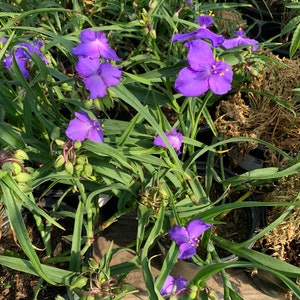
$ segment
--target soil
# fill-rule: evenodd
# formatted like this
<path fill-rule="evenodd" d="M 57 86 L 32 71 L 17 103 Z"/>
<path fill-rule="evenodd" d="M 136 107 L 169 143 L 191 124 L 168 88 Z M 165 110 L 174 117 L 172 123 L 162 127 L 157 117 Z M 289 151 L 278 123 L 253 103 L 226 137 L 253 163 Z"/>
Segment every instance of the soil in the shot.
<path fill-rule="evenodd" d="M 34 294 L 39 282 L 39 278 L 33 275 L 17 271 L 0 265 L 0 300 L 15 300 L 32 299 L 34 298 Z M 0 241 L 0 253 L 6 255 L 10 251 L 19 257 L 26 259 L 25 255 L 20 247 L 16 242 L 9 226 L 3 226 Z M 51 230 L 53 241 L 52 246 L 54 251 L 64 252 L 70 249 L 70 245 L 65 238 L 64 240 L 63 234 L 67 235 L 72 233 L 69 221 L 62 219 L 58 221 L 67 230 L 63 232 L 55 226 Z M 28 233 L 37 252 L 41 260 L 45 257 L 45 251 L 37 251 L 43 247 L 41 238 L 32 216 L 28 214 L 24 216 Z M 53 300 L 58 295 L 63 296 L 66 292 L 65 287 L 53 286 L 44 282 L 36 299 L 44 300 L 49 299 Z M 60 263 L 55 266 L 65 269 L 69 269 L 65 263 Z M 58 255 L 59 253 L 54 254 Z"/>

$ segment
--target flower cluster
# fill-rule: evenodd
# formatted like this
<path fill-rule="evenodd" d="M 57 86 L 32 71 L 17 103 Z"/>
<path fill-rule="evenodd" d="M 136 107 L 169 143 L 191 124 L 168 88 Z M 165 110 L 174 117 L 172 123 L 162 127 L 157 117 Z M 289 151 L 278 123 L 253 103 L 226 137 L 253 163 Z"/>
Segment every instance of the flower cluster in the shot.
<path fill-rule="evenodd" d="M 252 45 L 252 51 L 256 51 L 258 48 L 256 40 L 247 38 L 244 31 L 240 29 L 236 33 L 236 37 L 231 39 L 226 39 L 221 35 L 216 34 L 209 29 L 213 23 L 213 17 L 210 15 L 199 15 L 198 20 L 200 28 L 189 33 L 181 34 L 175 34 L 172 41 L 181 41 L 190 40 L 185 45 L 188 49 L 187 61 L 189 65 L 180 71 L 175 82 L 175 87 L 178 92 L 186 96 L 194 97 L 202 95 L 210 89 L 214 94 L 221 95 L 225 94 L 231 90 L 231 85 L 233 77 L 233 72 L 230 65 L 226 62 L 214 57 L 211 47 L 215 48 L 221 46 L 228 49 L 243 45 Z M 205 41 L 203 40 L 209 40 L 211 45 Z"/>
<path fill-rule="evenodd" d="M 104 33 L 100 31 L 95 31 L 88 29 L 83 29 L 80 35 L 80 39 L 81 43 L 72 49 L 72 54 L 78 56 L 78 62 L 75 68 L 79 75 L 81 76 L 86 87 L 90 92 L 90 98 L 93 99 L 106 96 L 107 88 L 117 85 L 120 81 L 122 72 L 119 68 L 114 66 L 109 62 L 102 60 L 121 60 L 117 55 L 114 50 L 110 48 L 106 37 Z"/>
<path fill-rule="evenodd" d="M 8 55 L 3 61 L 3 65 L 9 70 L 13 70 L 12 69 L 14 58 L 18 66 L 24 77 L 24 78 L 29 79 L 30 77 L 29 68 L 31 59 L 31 55 L 35 53 L 36 54 L 42 59 L 45 64 L 46 64 L 50 63 L 48 61 L 42 53 L 40 49 L 44 46 L 43 45 L 42 41 L 38 39 L 34 39 L 33 44 L 27 43 L 20 43 L 14 46 L 15 50 Z M 4 37 L 1 41 L 3 44 L 6 40 Z"/>

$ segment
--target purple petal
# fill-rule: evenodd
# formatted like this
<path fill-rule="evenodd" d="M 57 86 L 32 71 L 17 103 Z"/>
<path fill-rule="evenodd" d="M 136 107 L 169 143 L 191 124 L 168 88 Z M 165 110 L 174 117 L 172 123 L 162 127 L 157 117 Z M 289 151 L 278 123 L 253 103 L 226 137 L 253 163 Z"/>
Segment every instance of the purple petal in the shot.
<path fill-rule="evenodd" d="M 195 220 L 190 221 L 187 225 L 186 229 L 190 238 L 197 238 L 204 232 L 208 229 L 212 227 L 211 226 L 210 224 L 206 224 L 203 220 L 199 219 L 195 219 Z"/>
<path fill-rule="evenodd" d="M 196 254 L 197 246 L 197 244 L 192 245 L 189 243 L 183 243 L 179 245 L 179 249 L 180 253 L 179 254 L 178 259 L 182 260 L 185 259 L 190 258 Z"/>
<path fill-rule="evenodd" d="M 188 283 L 189 282 L 185 279 L 180 275 L 180 277 L 179 275 L 176 279 L 175 277 L 175 286 L 177 287 L 177 291 L 183 291 L 180 294 L 183 292 L 186 287 Z"/>
<path fill-rule="evenodd" d="M 210 73 L 210 69 L 199 72 L 192 69 L 188 67 L 182 69 L 179 73 L 174 85 L 177 91 L 183 95 L 192 97 L 199 96 L 205 93 L 209 88 L 208 80 L 209 78 Z"/>
<path fill-rule="evenodd" d="M 187 57 L 188 62 L 191 68 L 196 71 L 200 71 L 204 69 L 210 68 L 210 67 L 214 62 L 215 61 L 212 50 L 209 45 L 205 42 L 201 40 L 194 40 L 187 43 L 186 42 L 186 46 L 189 50 Z"/>
<path fill-rule="evenodd" d="M 101 76 L 99 75 L 94 75 L 83 79 L 85 86 L 90 92 L 90 98 L 93 99 L 100 97 L 104 97 L 105 96 L 107 92 L 106 90 L 107 88 Z"/>
<path fill-rule="evenodd" d="M 221 46 L 224 41 L 224 37 L 221 35 L 215 33 L 206 28 L 202 28 L 195 34 L 194 38 L 206 39 L 210 40 L 211 43 L 214 48 Z"/>
<path fill-rule="evenodd" d="M 120 60 L 120 59 L 116 54 L 114 50 L 110 48 L 106 37 L 104 33 L 100 31 L 95 31 L 88 29 L 86 29 L 81 32 L 80 39 L 82 43 L 76 46 L 72 50 L 72 54 L 82 56 L 88 56 L 93 58 L 97 58 L 102 57 L 105 59 L 109 59 Z"/>
<path fill-rule="evenodd" d="M 153 142 L 154 146 L 160 146 L 162 147 L 167 148 L 166 145 L 163 140 L 161 136 L 157 136 L 154 140 Z"/>
<path fill-rule="evenodd" d="M 89 131 L 89 127 L 87 123 L 82 121 L 83 120 L 75 119 L 73 120 L 71 120 L 67 129 L 66 132 L 67 137 L 74 141 L 77 140 L 81 141 L 85 140 L 87 136 Z"/>
<path fill-rule="evenodd" d="M 210 15 L 205 15 L 201 14 L 197 17 L 197 21 L 201 27 L 207 28 L 212 26 L 213 24 L 213 17 Z"/>
<path fill-rule="evenodd" d="M 189 39 L 192 39 L 195 35 L 199 29 L 196 30 L 188 33 L 179 34 L 181 33 L 175 34 L 174 35 L 172 39 L 172 42 L 181 41 L 185 41 Z"/>
<path fill-rule="evenodd" d="M 92 141 L 103 143 L 104 139 L 103 138 L 103 132 L 101 127 L 98 121 L 95 120 L 93 125 L 90 130 L 88 135 L 87 138 Z"/>
<path fill-rule="evenodd" d="M 212 74 L 209 80 L 209 86 L 213 93 L 220 95 L 221 95 L 225 94 L 231 90 L 231 84 L 233 76 L 233 72 L 230 66 L 230 65 L 225 62 L 221 61 L 218 61 L 215 66 L 216 66 L 215 71 L 217 73 L 212 73 Z"/>
<path fill-rule="evenodd" d="M 165 281 L 161 290 L 160 289 L 160 294 L 163 295 L 171 295 L 173 291 L 175 286 L 175 282 L 174 278 L 170 275 L 168 275 Z"/>
<path fill-rule="evenodd" d="M 88 77 L 97 74 L 100 64 L 99 58 L 84 57 L 80 56 L 78 59 L 78 62 L 75 67 L 76 70 L 81 77 Z"/>
<path fill-rule="evenodd" d="M 178 244 L 187 243 L 189 240 L 189 236 L 187 231 L 184 227 L 178 226 L 176 225 L 171 228 L 168 233 L 171 240 L 173 240 Z"/>
<path fill-rule="evenodd" d="M 103 62 L 100 66 L 99 71 L 101 75 L 103 81 L 107 87 L 115 86 L 115 85 L 119 84 L 122 72 L 118 67 L 113 66 L 108 62 Z"/>

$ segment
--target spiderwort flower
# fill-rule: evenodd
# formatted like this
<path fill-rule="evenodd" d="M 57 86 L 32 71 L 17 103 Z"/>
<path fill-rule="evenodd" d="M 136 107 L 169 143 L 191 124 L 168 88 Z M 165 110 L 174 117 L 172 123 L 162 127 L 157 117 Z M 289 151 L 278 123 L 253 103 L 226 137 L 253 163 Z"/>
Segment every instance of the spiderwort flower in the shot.
<path fill-rule="evenodd" d="M 10 70 L 12 69 L 13 61 L 13 57 L 15 57 L 16 62 L 18 65 L 24 77 L 24 78 L 29 79 L 30 77 L 28 66 L 31 59 L 30 54 L 36 53 L 43 61 L 46 64 L 50 63 L 48 61 L 42 53 L 40 49 L 43 45 L 43 44 L 40 40 L 36 39 L 37 40 L 34 40 L 33 44 L 25 43 L 20 43 L 15 46 L 16 50 L 5 58 L 3 61 L 3 65 L 8 69 Z"/>
<path fill-rule="evenodd" d="M 90 92 L 90 98 L 93 99 L 99 97 L 104 97 L 107 92 L 107 88 L 113 86 L 117 85 L 120 81 L 121 76 L 122 72 L 118 67 L 113 66 L 108 62 L 100 62 L 98 58 L 83 57 L 79 57 L 79 60 L 75 68 L 79 74 L 83 79 L 83 81 L 86 87 Z"/>
<path fill-rule="evenodd" d="M 176 151 L 177 149 L 177 154 L 181 154 L 180 149 L 182 145 L 183 140 L 183 136 L 179 131 L 178 133 L 175 127 L 172 131 L 173 132 L 165 132 L 165 134 L 171 145 Z M 166 144 L 163 140 L 161 136 L 159 136 L 154 139 L 153 144 L 156 146 L 160 146 L 166 148 L 168 148 Z"/>
<path fill-rule="evenodd" d="M 200 235 L 204 233 L 207 229 L 211 228 L 211 224 L 206 224 L 202 219 L 196 219 L 189 222 L 185 228 L 177 225 L 172 227 L 169 231 L 169 236 L 171 240 L 173 240 L 178 244 L 180 253 L 179 254 L 178 259 L 186 259 L 191 257 L 196 254 L 196 250 L 198 245 Z"/>
<path fill-rule="evenodd" d="M 181 276 L 179 276 L 176 278 L 170 275 L 168 275 L 161 290 L 160 289 L 160 294 L 163 296 L 176 296 L 182 294 L 185 290 L 188 283 L 188 281 Z"/>
<path fill-rule="evenodd" d="M 224 37 L 222 35 L 216 34 L 209 29 L 208 28 L 212 26 L 213 22 L 213 17 L 210 15 L 202 15 L 198 16 L 197 20 L 200 26 L 200 28 L 196 29 L 196 30 L 189 33 L 181 34 L 176 34 L 174 35 L 172 40 L 173 42 L 178 41 L 185 41 L 191 39 L 206 39 L 210 40 L 211 43 L 214 48 L 221 46 L 224 41 Z"/>
<path fill-rule="evenodd" d="M 233 72 L 229 64 L 221 60 L 217 60 L 214 58 L 212 50 L 208 44 L 201 40 L 194 40 L 186 43 L 186 46 L 189 50 L 187 58 L 189 66 L 182 69 L 179 73 L 175 83 L 175 88 L 183 95 L 192 97 L 201 95 L 210 89 L 214 93 L 219 95 L 226 94 L 231 88 L 231 84 L 233 76 Z"/>
<path fill-rule="evenodd" d="M 85 29 L 81 31 L 80 38 L 81 43 L 72 49 L 72 54 L 80 56 L 87 56 L 93 58 L 97 58 L 101 57 L 108 60 L 121 60 L 117 55 L 114 50 L 109 47 L 108 41 L 105 35 L 102 31 L 94 31 L 89 29 Z"/>
<path fill-rule="evenodd" d="M 103 143 L 103 132 L 100 124 L 98 120 L 92 119 L 89 116 L 85 111 L 81 110 L 80 112 L 75 112 L 75 114 L 76 118 L 70 121 L 68 128 L 66 129 L 66 133 L 67 137 L 74 141 L 78 140 L 81 141 L 85 140 L 86 138 L 92 141 Z"/>
<path fill-rule="evenodd" d="M 251 47 L 252 51 L 257 51 L 259 47 L 255 44 L 259 44 L 257 43 L 259 42 L 254 39 L 247 38 L 246 35 L 245 31 L 241 29 L 240 29 L 236 31 L 236 33 L 235 38 L 225 40 L 222 45 L 224 48 L 228 49 L 243 45 L 254 45 Z"/>

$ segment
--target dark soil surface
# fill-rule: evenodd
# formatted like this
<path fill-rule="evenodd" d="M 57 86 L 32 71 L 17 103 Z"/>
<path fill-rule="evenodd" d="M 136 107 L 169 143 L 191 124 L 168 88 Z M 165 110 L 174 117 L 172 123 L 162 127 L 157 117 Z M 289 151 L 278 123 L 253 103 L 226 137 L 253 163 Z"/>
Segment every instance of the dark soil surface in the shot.
<path fill-rule="evenodd" d="M 39 278 L 35 276 L 22 272 L 17 271 L 0 265 L 0 300 L 13 300 L 32 299 L 34 298 L 34 294 L 39 282 Z M 21 258 L 27 259 L 26 258 L 21 248 L 16 242 L 9 226 L 3 226 L 0 238 L 0 254 L 7 255 L 9 252 Z M 58 220 L 59 223 L 66 228 L 66 233 L 54 226 L 51 230 L 52 236 L 55 237 L 52 246 L 55 252 L 66 251 L 70 246 L 68 242 L 63 238 L 63 234 L 66 235 L 71 233 L 68 229 L 68 223 L 64 220 Z M 23 218 L 26 219 L 27 230 L 33 244 L 38 250 L 36 250 L 41 260 L 45 257 L 45 252 L 41 248 L 43 247 L 41 238 L 32 217 L 28 215 Z M 66 289 L 63 287 L 49 285 L 44 281 L 36 299 L 44 300 L 49 299 L 54 299 L 58 295 L 62 296 L 66 293 Z M 67 269 L 69 269 L 67 265 L 63 263 L 56 266 Z M 58 255 L 59 253 L 54 254 Z"/>

